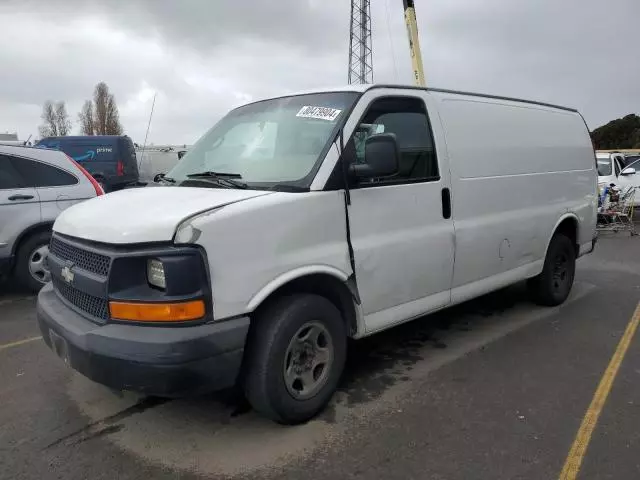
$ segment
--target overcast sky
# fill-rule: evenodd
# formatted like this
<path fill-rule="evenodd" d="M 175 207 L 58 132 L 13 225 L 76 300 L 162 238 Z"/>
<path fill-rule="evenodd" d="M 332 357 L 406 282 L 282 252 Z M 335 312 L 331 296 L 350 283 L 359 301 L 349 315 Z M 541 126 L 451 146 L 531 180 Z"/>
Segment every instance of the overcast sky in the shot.
<path fill-rule="evenodd" d="M 0 0 L 0 132 L 16 130 L 22 140 L 36 133 L 44 100 L 65 100 L 77 133 L 77 113 L 97 82 L 105 80 L 116 97 L 125 132 L 142 144 L 154 92 L 158 94 L 149 139 L 153 143 L 192 143 L 231 107 L 253 100 L 290 91 L 346 83 L 350 0 Z M 625 114 L 640 112 L 640 0 L 415 0 L 427 80 L 429 86 L 522 97 L 576 107 L 584 114 L 591 129 Z M 375 82 L 411 83 L 411 68 L 401 0 L 372 0 Z"/>

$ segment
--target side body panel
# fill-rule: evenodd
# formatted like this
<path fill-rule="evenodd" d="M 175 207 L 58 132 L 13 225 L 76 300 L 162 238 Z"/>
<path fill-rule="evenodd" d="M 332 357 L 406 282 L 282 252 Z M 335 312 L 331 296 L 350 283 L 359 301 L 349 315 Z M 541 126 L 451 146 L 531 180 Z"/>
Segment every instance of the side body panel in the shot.
<path fill-rule="evenodd" d="M 345 281 L 352 273 L 346 239 L 344 192 L 340 191 L 296 193 L 275 193 L 229 205 L 219 210 L 212 211 L 190 220 L 189 224 L 201 232 L 197 243 L 206 249 L 210 269 L 214 316 L 217 320 L 249 313 L 265 298 L 283 284 L 297 277 L 315 273 L 331 274 L 341 281 Z"/>
<path fill-rule="evenodd" d="M 579 222 L 578 245 L 589 244 L 594 236 L 597 202 L 594 154 L 587 129 L 579 114 L 553 108 L 503 100 L 433 92 L 436 98 L 445 133 L 452 174 L 453 214 L 456 231 L 456 259 L 453 278 L 452 302 L 458 302 L 540 273 L 549 241 L 562 216 L 571 216 Z"/>

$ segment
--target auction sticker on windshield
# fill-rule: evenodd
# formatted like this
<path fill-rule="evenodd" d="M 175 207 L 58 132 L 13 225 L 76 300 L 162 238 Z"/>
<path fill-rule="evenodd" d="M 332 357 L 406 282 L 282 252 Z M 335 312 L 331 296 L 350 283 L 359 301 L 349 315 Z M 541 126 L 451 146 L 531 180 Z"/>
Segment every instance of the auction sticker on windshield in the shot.
<path fill-rule="evenodd" d="M 335 121 L 336 119 L 342 111 L 342 110 L 327 107 L 307 106 L 303 106 L 297 114 L 296 117 L 311 118 L 324 120 L 331 121 Z"/>

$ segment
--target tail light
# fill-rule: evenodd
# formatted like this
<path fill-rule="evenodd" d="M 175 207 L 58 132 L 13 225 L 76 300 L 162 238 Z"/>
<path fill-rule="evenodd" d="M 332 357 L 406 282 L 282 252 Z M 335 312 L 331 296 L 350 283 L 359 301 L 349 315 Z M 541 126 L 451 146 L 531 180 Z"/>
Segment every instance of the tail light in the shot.
<path fill-rule="evenodd" d="M 120 160 L 118 160 L 117 165 L 117 176 L 123 176 L 124 174 L 124 165 L 122 161 Z"/>
<path fill-rule="evenodd" d="M 104 195 L 104 191 L 100 185 L 89 172 L 85 169 L 77 162 L 71 158 L 72 157 L 67 156 L 72 163 L 81 171 L 90 182 L 94 188 L 97 196 Z"/>

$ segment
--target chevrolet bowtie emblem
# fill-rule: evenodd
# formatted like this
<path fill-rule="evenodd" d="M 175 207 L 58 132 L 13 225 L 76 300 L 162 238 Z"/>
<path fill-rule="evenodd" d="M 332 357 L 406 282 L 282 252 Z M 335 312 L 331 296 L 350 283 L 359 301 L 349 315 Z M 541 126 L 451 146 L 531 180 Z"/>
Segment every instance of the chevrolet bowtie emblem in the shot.
<path fill-rule="evenodd" d="M 62 268 L 61 273 L 62 278 L 69 284 L 73 282 L 75 274 L 71 271 L 71 267 L 66 266 Z"/>

